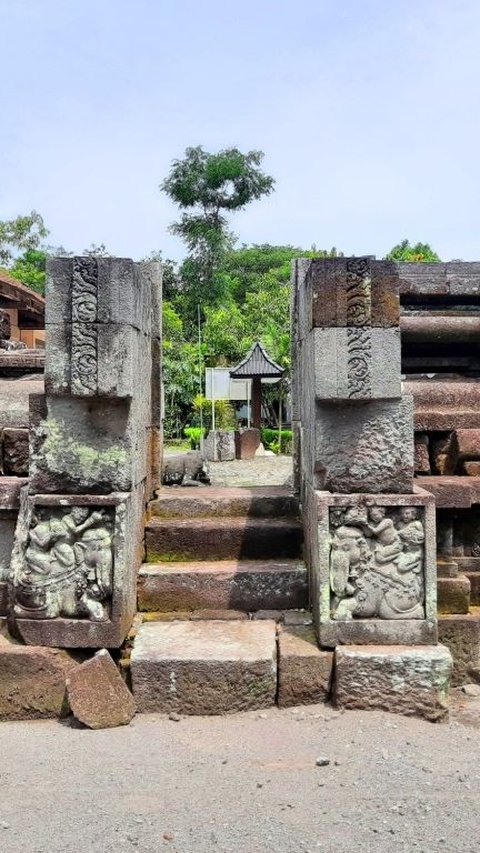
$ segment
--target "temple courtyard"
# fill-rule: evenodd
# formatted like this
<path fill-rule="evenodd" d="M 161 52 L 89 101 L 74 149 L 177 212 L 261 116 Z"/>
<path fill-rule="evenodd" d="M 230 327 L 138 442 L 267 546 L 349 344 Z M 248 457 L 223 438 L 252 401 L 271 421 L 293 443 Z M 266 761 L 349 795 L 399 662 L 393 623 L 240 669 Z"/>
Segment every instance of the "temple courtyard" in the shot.
<path fill-rule="evenodd" d="M 127 728 L 93 731 L 54 721 L 9 722 L 0 727 L 2 797 L 0 804 L 0 848 L 3 853 L 73 853 L 86 849 L 92 853 L 161 853 L 210 853 L 217 850 L 222 853 L 306 853 L 310 851 L 376 851 L 384 853 L 399 851 L 474 853 L 478 850 L 478 731 L 460 722 L 454 709 L 450 723 L 433 725 L 421 720 L 376 712 L 348 711 L 342 714 L 323 704 L 282 710 L 276 709 L 218 717 L 184 717 L 175 721 L 158 714 L 137 716 Z M 464 698 L 464 706 L 480 700 Z"/>

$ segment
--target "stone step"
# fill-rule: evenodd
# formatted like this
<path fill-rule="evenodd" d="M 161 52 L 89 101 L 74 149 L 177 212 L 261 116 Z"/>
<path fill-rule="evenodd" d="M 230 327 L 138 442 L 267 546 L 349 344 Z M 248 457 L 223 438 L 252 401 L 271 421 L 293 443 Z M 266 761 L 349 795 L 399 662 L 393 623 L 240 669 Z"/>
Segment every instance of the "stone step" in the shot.
<path fill-rule="evenodd" d="M 476 571 L 467 571 L 463 574 L 469 579 L 470 583 L 470 604 L 475 606 L 480 604 L 480 572 Z"/>
<path fill-rule="evenodd" d="M 180 488 L 164 487 L 158 494 L 158 498 L 150 502 L 149 509 L 151 516 L 162 518 L 252 517 L 261 518 L 298 517 L 299 511 L 298 498 L 293 495 L 288 488 L 276 487 L 243 488 L 239 487 L 223 488 L 218 487 Z"/>
<path fill-rule="evenodd" d="M 134 641 L 130 664 L 133 694 L 140 712 L 176 712 L 184 714 L 219 714 L 270 707 L 274 704 L 277 690 L 277 659 L 276 626 L 274 621 L 180 621 L 176 622 L 146 622 L 139 629 Z"/>
<path fill-rule="evenodd" d="M 469 613 L 471 584 L 469 578 L 462 574 L 460 574 L 455 577 L 437 577 L 437 605 L 439 613 L 448 614 L 462 614 Z"/>
<path fill-rule="evenodd" d="M 452 655 L 453 665 L 452 686 L 459 686 L 473 680 L 469 671 L 471 667 L 478 666 L 480 659 L 480 608 L 472 608 L 468 614 L 461 614 L 439 615 L 438 622 L 438 630 L 439 642 L 448 647 Z"/>
<path fill-rule="evenodd" d="M 164 562 L 179 562 L 204 560 L 301 558 L 303 531 L 300 522 L 294 519 L 268 519 L 228 517 L 227 518 L 183 519 L 167 519 L 153 518 L 147 523 L 145 532 L 146 540 L 147 562 L 151 563 Z"/>
<path fill-rule="evenodd" d="M 205 609 L 221 610 L 227 608 L 243 611 L 298 609 L 308 606 L 307 570 L 303 562 L 291 559 L 280 561 L 256 560 L 230 560 L 195 562 L 180 562 L 145 564 L 141 567 L 138 578 L 138 609 L 142 611 L 183 611 Z"/>

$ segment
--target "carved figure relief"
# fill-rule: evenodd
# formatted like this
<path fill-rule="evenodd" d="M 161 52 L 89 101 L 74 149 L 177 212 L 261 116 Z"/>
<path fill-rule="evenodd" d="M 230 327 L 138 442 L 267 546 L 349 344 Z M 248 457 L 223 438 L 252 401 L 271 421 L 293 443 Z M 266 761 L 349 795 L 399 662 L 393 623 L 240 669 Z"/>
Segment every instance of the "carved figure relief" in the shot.
<path fill-rule="evenodd" d="M 71 389 L 73 394 L 95 394 L 97 389 L 98 337 L 96 324 L 97 318 L 98 288 L 98 264 L 94 258 L 74 258 L 73 263 L 72 294 L 71 298 L 72 316 L 71 361 Z"/>
<path fill-rule="evenodd" d="M 46 619 L 61 617 L 87 618 L 97 622 L 109 619 L 109 604 L 112 589 L 113 559 L 112 537 L 113 533 L 113 508 L 94 509 L 77 506 L 66 509 L 52 508 L 37 508 L 31 522 L 24 558 L 24 568 L 16 582 L 15 601 L 15 614 L 19 617 Z"/>
<path fill-rule="evenodd" d="M 333 620 L 349 620 L 353 618 L 424 619 L 424 527 L 417 508 L 413 507 L 390 508 L 377 506 L 366 507 L 335 508 L 330 510 L 331 543 L 330 560 L 331 614 Z"/>

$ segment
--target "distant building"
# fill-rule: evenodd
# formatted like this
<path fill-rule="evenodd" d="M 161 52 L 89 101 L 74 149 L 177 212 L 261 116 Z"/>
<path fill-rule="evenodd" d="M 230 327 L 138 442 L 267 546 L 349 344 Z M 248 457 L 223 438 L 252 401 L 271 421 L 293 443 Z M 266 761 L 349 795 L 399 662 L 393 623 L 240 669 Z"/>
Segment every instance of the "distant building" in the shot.
<path fill-rule="evenodd" d="M 41 349 L 45 347 L 45 298 L 11 276 L 5 270 L 0 270 L 0 309 L 4 310 L 10 315 L 11 331 L 11 339 L 24 342 L 28 349 Z"/>

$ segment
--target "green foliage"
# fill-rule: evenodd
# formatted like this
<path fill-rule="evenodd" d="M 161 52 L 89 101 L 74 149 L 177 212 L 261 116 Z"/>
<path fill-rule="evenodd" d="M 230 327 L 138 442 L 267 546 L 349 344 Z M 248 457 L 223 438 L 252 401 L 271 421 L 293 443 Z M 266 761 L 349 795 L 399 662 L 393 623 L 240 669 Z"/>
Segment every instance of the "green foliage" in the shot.
<path fill-rule="evenodd" d="M 293 435 L 292 430 L 285 429 L 277 430 L 269 428 L 261 428 L 261 439 L 266 449 L 273 450 L 273 452 L 288 455 L 292 455 Z"/>
<path fill-rule="evenodd" d="M 10 275 L 17 279 L 33 290 L 43 295 L 45 291 L 46 259 L 47 257 L 46 252 L 40 249 L 30 249 L 17 257 L 9 270 Z"/>
<path fill-rule="evenodd" d="M 200 448 L 200 442 L 202 434 L 205 435 L 206 430 L 199 427 L 188 426 L 184 428 L 183 432 L 185 436 L 189 439 L 190 443 L 190 447 L 192 450 L 196 450 Z"/>
<path fill-rule="evenodd" d="M 200 365 L 198 347 L 196 343 L 186 338 L 182 319 L 169 302 L 165 301 L 163 305 L 163 372 L 165 395 L 165 413 L 164 430 L 167 438 L 180 436 L 183 428 L 189 418 L 192 401 L 200 386 L 200 376 L 204 373 L 203 356 Z"/>
<path fill-rule="evenodd" d="M 234 408 L 228 400 L 219 399 L 214 401 L 215 423 L 215 429 L 221 429 L 225 430 L 234 429 L 236 425 Z M 212 409 L 212 401 L 199 394 L 193 399 L 193 406 L 194 418 L 199 421 L 201 415 L 205 428 L 207 431 L 213 428 Z"/>
<path fill-rule="evenodd" d="M 428 243 L 422 243 L 418 242 L 413 246 L 406 238 L 398 244 L 394 246 L 386 256 L 386 260 L 391 260 L 415 262 L 441 262 L 441 259 Z"/>
<path fill-rule="evenodd" d="M 215 153 L 206 152 L 201 146 L 186 148 L 184 159 L 173 161 L 169 174 L 162 183 L 160 187 L 182 211 L 180 220 L 172 225 L 170 230 L 185 241 L 189 254 L 179 270 L 185 320 L 193 326 L 196 319 L 197 305 L 214 305 L 225 293 L 225 289 L 228 284 L 222 276 L 217 276 L 222 259 L 233 244 L 226 214 L 241 210 L 252 201 L 272 193 L 274 180 L 259 168 L 264 154 L 257 150 L 244 154 L 236 148 L 225 149 Z"/>
<path fill-rule="evenodd" d="M 9 267 L 15 258 L 23 252 L 38 249 L 42 241 L 49 233 L 41 215 L 33 209 L 30 214 L 17 217 L 11 220 L 0 221 L 0 264 Z"/>

